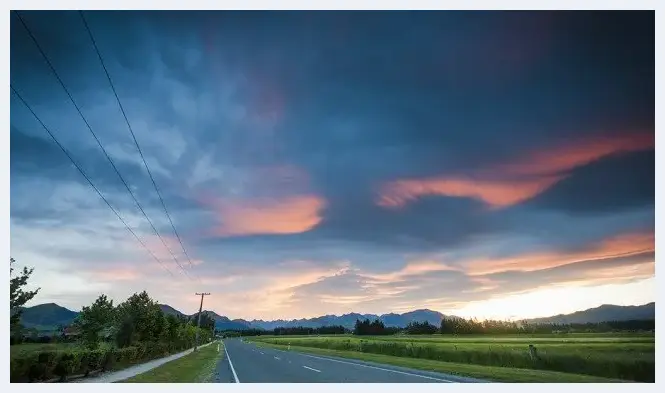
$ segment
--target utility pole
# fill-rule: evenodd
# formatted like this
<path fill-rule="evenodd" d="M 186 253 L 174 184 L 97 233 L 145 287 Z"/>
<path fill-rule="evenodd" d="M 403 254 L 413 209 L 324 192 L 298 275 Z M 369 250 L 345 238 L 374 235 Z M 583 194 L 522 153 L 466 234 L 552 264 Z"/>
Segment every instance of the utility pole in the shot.
<path fill-rule="evenodd" d="M 196 293 L 196 296 L 201 296 L 200 308 L 199 309 L 197 325 L 196 337 L 196 341 L 194 349 L 194 351 L 196 351 L 199 344 L 199 335 L 201 318 L 202 308 L 204 296 L 208 296 L 211 294 L 209 293 Z"/>

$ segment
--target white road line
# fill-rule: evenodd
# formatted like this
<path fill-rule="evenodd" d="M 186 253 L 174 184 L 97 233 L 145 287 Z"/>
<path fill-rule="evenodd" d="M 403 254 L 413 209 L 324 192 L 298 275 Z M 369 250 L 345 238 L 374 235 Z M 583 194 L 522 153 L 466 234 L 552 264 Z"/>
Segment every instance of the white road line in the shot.
<path fill-rule="evenodd" d="M 274 359 L 279 360 L 280 360 L 280 358 L 275 356 L 274 355 Z"/>
<path fill-rule="evenodd" d="M 232 362 L 227 350 L 226 345 L 224 345 L 224 347 L 227 359 L 228 359 L 231 370 L 234 377 L 234 382 L 236 383 L 240 383 L 235 370 L 233 366 Z"/>
<path fill-rule="evenodd" d="M 264 355 L 264 353 L 262 352 L 259 353 L 262 355 Z"/>
<path fill-rule="evenodd" d="M 316 372 L 321 372 L 321 371 L 307 366 L 304 366 L 302 367 Z"/>
<path fill-rule="evenodd" d="M 394 370 L 373 366 L 357 363 L 349 362 L 333 359 L 315 356 L 300 353 L 300 355 L 317 359 L 324 360 L 363 367 L 385 371 L 400 374 L 406 375 L 444 382 L 453 383 L 454 381 L 433 377 L 422 375 L 406 372 Z"/>

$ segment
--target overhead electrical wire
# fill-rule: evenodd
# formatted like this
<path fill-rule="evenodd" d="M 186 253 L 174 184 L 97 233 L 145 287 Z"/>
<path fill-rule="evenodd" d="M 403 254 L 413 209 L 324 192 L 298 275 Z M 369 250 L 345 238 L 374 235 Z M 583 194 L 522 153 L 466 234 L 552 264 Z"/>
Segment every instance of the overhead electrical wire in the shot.
<path fill-rule="evenodd" d="M 131 189 L 120 173 L 118 169 L 108 153 L 95 133 L 71 94 L 57 72 L 36 38 L 21 16 L 19 12 L 14 10 L 21 23 L 26 30 L 35 45 L 65 92 L 74 106 L 106 157 L 141 212 L 146 219 L 157 236 L 171 255 L 173 259 L 187 277 L 191 279 L 191 278 L 187 272 L 177 259 L 177 258 L 158 231 L 153 223 L 147 215 Z"/>
<path fill-rule="evenodd" d="M 173 222 L 160 192 L 155 181 L 146 161 L 141 148 L 137 140 L 134 132 L 129 121 L 123 106 L 120 100 L 109 72 L 104 61 L 91 30 L 85 18 L 83 11 L 78 12 L 85 27 L 108 80 L 112 90 L 135 144 L 148 174 L 161 203 L 164 211 L 170 223 L 176 237 L 182 249 L 185 256 L 187 257 L 190 267 L 192 266 L 192 262 L 185 248 Z"/>
<path fill-rule="evenodd" d="M 174 276 L 168 267 L 161 261 L 155 255 L 147 246 L 128 225 L 115 208 L 109 202 L 86 174 L 78 163 L 73 158 L 34 111 L 31 107 L 14 87 L 14 86 L 10 84 L 11 90 L 26 107 L 58 146 L 78 170 L 88 183 L 96 192 L 113 212 L 126 228 L 134 237 L 148 252 L 152 257 L 156 261 L 172 276 Z"/>

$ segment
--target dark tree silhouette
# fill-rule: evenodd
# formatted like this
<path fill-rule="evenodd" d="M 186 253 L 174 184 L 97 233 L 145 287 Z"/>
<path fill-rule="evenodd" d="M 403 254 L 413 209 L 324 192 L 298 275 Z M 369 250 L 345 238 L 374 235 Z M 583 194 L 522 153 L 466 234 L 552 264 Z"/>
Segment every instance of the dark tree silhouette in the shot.
<path fill-rule="evenodd" d="M 14 270 L 13 266 L 16 261 L 10 257 L 10 326 L 15 327 L 19 325 L 21 315 L 23 306 L 37 294 L 40 288 L 33 291 L 24 291 L 23 288 L 27 283 L 29 278 L 35 269 L 24 267 L 16 276 L 12 277 Z"/>

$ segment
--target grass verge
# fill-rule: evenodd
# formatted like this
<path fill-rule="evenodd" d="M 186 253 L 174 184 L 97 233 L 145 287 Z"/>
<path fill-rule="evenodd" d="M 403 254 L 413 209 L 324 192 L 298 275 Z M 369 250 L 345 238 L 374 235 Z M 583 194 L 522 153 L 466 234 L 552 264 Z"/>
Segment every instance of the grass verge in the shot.
<path fill-rule="evenodd" d="M 220 349 L 219 353 L 217 343 L 213 343 L 196 351 L 143 373 L 122 381 L 126 383 L 183 383 L 210 382 L 213 376 L 219 357 L 224 356 L 223 345 L 220 341 Z"/>
<path fill-rule="evenodd" d="M 409 358 L 349 351 L 323 349 L 297 346 L 292 345 L 291 350 L 308 353 L 341 357 L 410 368 L 476 378 L 491 381 L 501 382 L 554 383 L 589 383 L 630 382 L 594 376 L 549 371 L 503 367 L 485 366 L 437 361 L 433 360 Z M 256 345 L 285 350 L 287 346 L 255 341 Z"/>

